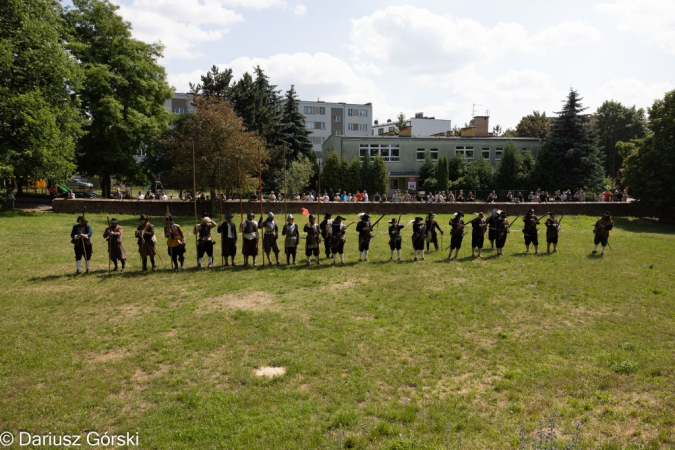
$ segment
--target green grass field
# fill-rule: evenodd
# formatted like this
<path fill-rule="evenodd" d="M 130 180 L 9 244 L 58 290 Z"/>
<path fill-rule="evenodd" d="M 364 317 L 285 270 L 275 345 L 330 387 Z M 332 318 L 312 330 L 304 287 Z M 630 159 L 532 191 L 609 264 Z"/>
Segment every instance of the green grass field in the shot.
<path fill-rule="evenodd" d="M 118 217 L 125 228 L 129 271 L 109 277 L 102 214 L 87 217 L 94 230 L 93 274 L 77 276 L 69 233 L 76 217 L 56 214 L 0 213 L 2 339 L 0 375 L 0 431 L 27 431 L 34 434 L 139 433 L 140 449 L 297 449 L 301 448 L 438 449 L 518 449 L 521 423 L 529 437 L 555 412 L 557 440 L 568 444 L 580 421 L 582 448 L 622 449 L 675 448 L 675 261 L 675 227 L 634 219 L 618 218 L 610 240 L 613 249 L 602 258 L 591 256 L 594 217 L 565 217 L 558 254 L 525 255 L 520 223 L 508 238 L 504 258 L 486 250 L 484 260 L 471 260 L 468 234 L 458 261 L 446 262 L 446 252 L 427 254 L 427 261 L 412 263 L 409 225 L 404 231 L 403 262 L 389 262 L 385 218 L 371 243 L 370 263 L 359 263 L 355 227 L 349 228 L 345 266 L 305 266 L 301 255 L 296 266 L 195 270 L 194 239 L 188 239 L 187 271 L 172 274 L 162 239 L 159 272 L 142 274 L 132 233 L 137 217 Z M 269 366 L 286 368 L 286 374 L 272 379 L 255 376 L 255 369 Z M 449 216 L 436 217 L 446 231 Z M 189 229 L 190 219 L 176 220 Z"/>

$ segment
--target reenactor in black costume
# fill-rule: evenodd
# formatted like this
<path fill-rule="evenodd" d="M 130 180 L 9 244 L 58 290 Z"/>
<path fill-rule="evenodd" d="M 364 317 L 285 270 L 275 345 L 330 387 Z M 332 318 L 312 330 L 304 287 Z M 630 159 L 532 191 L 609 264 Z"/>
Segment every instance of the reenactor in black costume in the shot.
<path fill-rule="evenodd" d="M 285 248 L 286 260 L 287 265 L 289 265 L 291 257 L 293 261 L 292 265 L 296 265 L 296 257 L 297 247 L 299 239 L 299 231 L 298 227 L 294 222 L 293 216 L 289 214 L 287 218 L 287 222 L 282 229 L 282 235 L 285 236 L 284 247 Z"/>
<path fill-rule="evenodd" d="M 118 259 L 121 263 L 121 268 L 120 272 L 125 272 L 126 254 L 122 239 L 123 233 L 123 227 L 118 224 L 118 220 L 115 218 L 111 218 L 110 225 L 104 232 L 103 236 L 108 242 L 109 258 L 114 263 L 114 267 L 113 271 L 118 271 Z"/>
<path fill-rule="evenodd" d="M 256 260 L 258 252 L 258 222 L 254 220 L 254 215 L 252 211 L 247 211 L 247 218 L 240 226 L 240 230 L 242 234 L 243 240 L 242 252 L 244 257 L 244 266 L 248 266 L 249 257 L 252 257 L 253 261 L 253 266 L 257 266 Z"/>
<path fill-rule="evenodd" d="M 278 227 L 274 219 L 274 215 L 272 212 L 268 212 L 268 217 L 264 221 L 260 217 L 259 228 L 263 230 L 263 248 L 264 252 L 267 256 L 268 261 L 270 265 L 272 265 L 270 255 L 271 251 L 274 251 L 277 265 L 279 265 L 279 254 L 280 250 L 277 243 L 279 231 Z"/>
<path fill-rule="evenodd" d="M 500 211 L 498 219 L 495 226 L 496 234 L 496 240 L 497 256 L 503 256 L 503 249 L 509 232 L 510 224 L 508 220 L 508 215 L 505 211 Z"/>
<path fill-rule="evenodd" d="M 171 260 L 173 270 L 176 271 L 179 269 L 179 261 L 181 271 L 184 265 L 185 241 L 185 236 L 181 226 L 173 222 L 173 217 L 169 215 L 165 220 L 164 234 L 167 241 L 167 250 Z"/>
<path fill-rule="evenodd" d="M 150 259 L 152 266 L 152 272 L 156 271 L 155 255 L 157 254 L 156 245 L 156 240 L 154 226 L 150 223 L 147 215 L 142 214 L 139 219 L 141 223 L 137 228 L 135 234 L 139 249 L 139 253 L 142 259 L 142 270 L 143 272 L 147 271 L 147 260 Z"/>
<path fill-rule="evenodd" d="M 558 237 L 560 228 L 560 225 L 553 212 L 548 212 L 549 217 L 545 223 L 546 229 L 547 253 L 551 253 L 551 244 L 553 244 L 553 253 L 557 252 Z"/>
<path fill-rule="evenodd" d="M 336 255 L 339 254 L 340 256 L 341 263 L 344 264 L 344 246 L 346 242 L 346 226 L 341 222 L 345 219 L 338 215 L 334 220 L 331 226 L 330 238 L 331 240 L 331 249 L 334 265 L 336 262 Z"/>
<path fill-rule="evenodd" d="M 523 218 L 524 226 L 522 231 L 524 235 L 525 244 L 526 248 L 526 253 L 530 253 L 530 247 L 531 243 L 534 246 L 535 254 L 539 254 L 538 249 L 539 244 L 538 241 L 538 232 L 537 225 L 540 224 L 540 220 L 538 218 L 535 214 L 534 209 L 530 209 L 527 213 Z"/>
<path fill-rule="evenodd" d="M 392 218 L 388 223 L 390 224 L 389 229 L 389 237 L 390 235 L 389 246 L 391 251 L 390 262 L 393 258 L 395 249 L 397 251 L 398 261 L 401 261 L 401 250 L 402 238 L 400 232 L 403 227 L 405 226 L 398 224 L 397 219 Z"/>
<path fill-rule="evenodd" d="M 430 212 L 427 216 L 426 223 L 425 221 L 426 229 L 426 248 L 428 253 L 430 250 L 430 244 L 433 243 L 436 251 L 439 251 L 438 236 L 437 230 L 442 234 L 444 233 L 439 225 L 435 219 L 436 214 Z"/>
<path fill-rule="evenodd" d="M 488 232 L 488 238 L 490 242 L 492 250 L 495 248 L 495 242 L 497 234 L 496 225 L 499 220 L 499 216 L 501 211 L 497 209 L 493 209 L 491 214 L 488 218 L 486 222 L 487 222 Z"/>
<path fill-rule="evenodd" d="M 197 248 L 198 254 L 198 262 L 197 267 L 201 268 L 203 264 L 203 258 L 206 253 L 208 260 L 208 268 L 212 267 L 213 263 L 213 255 L 214 241 L 211 234 L 211 228 L 217 228 L 217 224 L 213 221 L 211 219 L 208 214 L 204 213 L 200 223 L 195 225 L 192 233 L 198 236 Z"/>
<path fill-rule="evenodd" d="M 228 258 L 231 258 L 231 265 L 235 266 L 236 247 L 237 239 L 237 228 L 233 221 L 233 216 L 230 212 L 226 212 L 226 221 L 221 224 L 216 231 L 221 235 L 221 245 L 222 255 L 224 258 L 224 265 L 228 267 Z"/>
<path fill-rule="evenodd" d="M 77 269 L 76 273 L 81 275 L 81 262 L 83 255 L 85 260 L 85 267 L 89 272 L 89 263 L 93 250 L 90 239 L 93 233 L 92 229 L 83 215 L 77 218 L 77 224 L 72 227 L 71 234 L 71 242 L 74 246 L 75 257 Z"/>
<path fill-rule="evenodd" d="M 603 215 L 596 223 L 593 230 L 595 235 L 594 242 L 594 248 L 592 252 L 593 254 L 597 253 L 597 248 L 600 243 L 602 245 L 602 249 L 601 256 L 604 255 L 606 248 L 608 244 L 608 240 L 610 232 L 613 228 L 614 223 L 611 218 L 611 213 L 608 211 L 603 214 Z"/>
<path fill-rule="evenodd" d="M 415 217 L 414 222 L 412 227 L 413 231 L 412 239 L 412 243 L 414 251 L 414 261 L 418 261 L 418 255 L 419 253 L 421 261 L 425 261 L 424 253 L 424 249 L 426 233 L 426 225 L 422 217 Z"/>
<path fill-rule="evenodd" d="M 368 261 L 368 256 L 369 246 L 370 240 L 372 236 L 372 226 L 370 221 L 370 217 L 368 214 L 364 214 L 361 217 L 361 221 L 357 225 L 356 230 L 359 234 L 358 242 L 359 244 L 359 261 Z"/>
<path fill-rule="evenodd" d="M 321 237 L 323 238 L 325 252 L 326 258 L 330 258 L 331 254 L 330 229 L 332 224 L 331 213 L 325 213 L 323 221 L 319 224 Z"/>
<path fill-rule="evenodd" d="M 316 258 L 317 265 L 320 265 L 319 257 L 320 249 L 320 231 L 318 226 L 315 222 L 315 217 L 311 213 L 308 217 L 309 222 L 305 225 L 303 231 L 307 234 L 306 241 L 306 255 L 308 267 L 311 263 L 311 257 L 313 254 Z"/>
<path fill-rule="evenodd" d="M 458 253 L 461 247 L 464 234 L 464 229 L 465 225 L 463 219 L 464 215 L 461 211 L 454 214 L 454 218 L 449 221 L 451 228 L 450 235 L 451 233 L 451 240 L 450 251 L 448 255 L 448 260 L 452 259 L 456 259 L 458 257 Z M 455 254 L 453 258 L 452 256 L 453 250 L 455 250 Z"/>
<path fill-rule="evenodd" d="M 481 212 L 479 212 L 477 217 L 468 222 L 472 227 L 472 257 L 476 257 L 482 258 L 481 252 L 484 244 L 484 240 L 487 227 L 487 223 L 484 219 L 484 214 Z M 475 253 L 476 249 L 478 249 L 478 254 Z"/>

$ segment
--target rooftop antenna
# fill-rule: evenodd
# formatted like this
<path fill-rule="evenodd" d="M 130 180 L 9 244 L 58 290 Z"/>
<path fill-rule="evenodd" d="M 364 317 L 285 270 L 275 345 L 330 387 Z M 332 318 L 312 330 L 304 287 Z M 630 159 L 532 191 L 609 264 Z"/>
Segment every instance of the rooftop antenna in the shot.
<path fill-rule="evenodd" d="M 476 113 L 475 115 L 475 107 L 478 106 L 484 106 L 481 104 L 474 104 L 476 103 L 472 104 L 472 117 L 475 117 Z"/>

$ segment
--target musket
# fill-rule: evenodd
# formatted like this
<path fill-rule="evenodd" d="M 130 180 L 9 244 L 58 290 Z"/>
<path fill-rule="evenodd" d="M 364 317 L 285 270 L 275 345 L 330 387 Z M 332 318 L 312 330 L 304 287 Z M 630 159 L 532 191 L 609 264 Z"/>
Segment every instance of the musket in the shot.
<path fill-rule="evenodd" d="M 319 163 L 318 179 L 317 196 L 317 221 L 320 217 L 320 210 L 321 192 L 320 194 L 321 188 L 321 163 Z"/>
<path fill-rule="evenodd" d="M 371 229 L 375 227 L 381 220 L 386 214 L 383 214 L 375 223 L 370 226 Z"/>
<path fill-rule="evenodd" d="M 399 217 L 396 223 L 395 232 L 398 236 L 399 238 L 400 236 L 400 227 L 399 229 L 401 216 L 400 214 Z M 389 244 L 395 243 L 396 238 L 392 235 L 390 238 L 390 240 Z"/>
<path fill-rule="evenodd" d="M 261 152 L 260 147 L 258 144 L 258 148 L 259 170 L 259 190 L 260 196 L 259 200 L 260 208 L 261 219 L 262 219 L 263 211 L 263 199 L 262 188 L 261 167 Z M 263 266 L 264 268 L 265 264 L 265 257 L 264 253 L 262 256 Z M 263 244 L 263 251 L 264 249 L 264 242 Z M 263 238 L 264 240 L 264 235 Z"/>
<path fill-rule="evenodd" d="M 194 138 L 192 141 L 192 146 L 193 168 L 193 182 L 194 204 L 194 212 L 195 228 L 197 224 L 197 205 L 196 182 L 196 170 L 195 153 Z M 199 250 L 198 245 L 198 237 L 195 233 L 195 238 L 197 257 L 197 264 L 199 264 L 199 259 L 198 254 Z"/>
<path fill-rule="evenodd" d="M 221 192 L 221 196 L 219 196 L 219 224 L 222 225 L 222 190 L 220 174 L 220 156 L 218 159 L 218 179 L 219 189 Z M 224 265 L 224 257 L 222 251 L 221 252 L 221 267 L 225 266 Z"/>
<path fill-rule="evenodd" d="M 86 273 L 90 275 L 90 270 L 88 261 L 88 257 L 86 251 L 86 247 L 84 242 L 84 238 L 81 238 L 82 247 L 83 249 L 83 253 L 85 260 Z M 85 205 L 83 212 L 83 221 L 87 222 L 86 221 L 85 214 L 86 216 L 86 207 Z"/>
<path fill-rule="evenodd" d="M 170 227 L 168 230 L 166 224 L 166 220 L 165 223 L 165 237 L 168 238 L 171 236 L 171 232 Z M 172 270 L 173 268 L 173 247 L 169 246 L 169 249 L 171 261 Z M 170 212 L 169 205 L 167 205 L 167 208 L 166 213 L 167 217 L 170 216 Z M 178 269 L 177 265 L 177 261 L 176 264 L 176 270 Z"/>
<path fill-rule="evenodd" d="M 109 261 L 109 265 L 108 263 L 109 269 L 109 277 L 111 274 L 111 252 L 112 240 L 110 234 L 111 233 L 112 233 L 110 220 L 108 215 L 107 215 L 108 229 L 109 232 L 108 237 L 108 243 Z"/>
<path fill-rule="evenodd" d="M 345 230 L 346 229 L 350 226 L 356 222 L 354 221 L 351 222 L 351 223 L 345 226 Z"/>

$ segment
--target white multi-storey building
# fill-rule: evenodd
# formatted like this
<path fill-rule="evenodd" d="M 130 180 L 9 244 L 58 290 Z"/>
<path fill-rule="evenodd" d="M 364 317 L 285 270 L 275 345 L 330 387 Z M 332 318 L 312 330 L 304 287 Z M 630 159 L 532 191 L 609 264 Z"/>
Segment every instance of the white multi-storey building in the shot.
<path fill-rule="evenodd" d="M 306 126 L 312 133 L 310 137 L 318 159 L 322 159 L 322 145 L 329 136 L 370 136 L 372 129 L 372 103 L 362 104 L 334 103 L 319 101 L 314 102 L 299 100 L 298 105 L 300 113 L 305 117 Z"/>
<path fill-rule="evenodd" d="M 415 117 L 406 120 L 404 129 L 400 131 L 401 136 L 416 137 L 425 137 L 445 135 L 451 130 L 451 120 L 436 119 L 433 117 L 425 117 L 421 112 L 415 114 Z M 382 136 L 393 135 L 396 131 L 396 123 L 389 120 L 386 123 L 376 124 L 372 127 L 372 136 Z"/>

